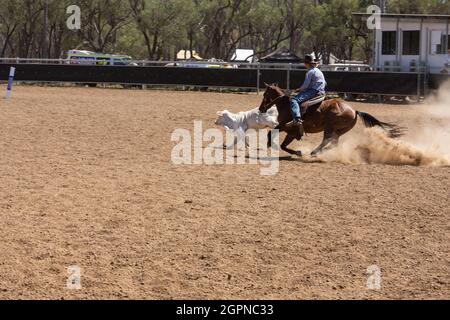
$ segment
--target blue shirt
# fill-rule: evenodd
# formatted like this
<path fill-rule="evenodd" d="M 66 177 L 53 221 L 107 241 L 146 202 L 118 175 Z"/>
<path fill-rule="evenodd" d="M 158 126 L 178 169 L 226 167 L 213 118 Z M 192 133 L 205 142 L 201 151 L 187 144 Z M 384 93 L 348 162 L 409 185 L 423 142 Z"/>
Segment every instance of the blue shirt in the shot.
<path fill-rule="evenodd" d="M 300 89 L 303 91 L 309 89 L 314 89 L 320 93 L 325 94 L 325 89 L 327 84 L 325 80 L 325 78 L 322 72 L 317 68 L 310 68 L 306 74 L 306 78 L 304 83 Z"/>

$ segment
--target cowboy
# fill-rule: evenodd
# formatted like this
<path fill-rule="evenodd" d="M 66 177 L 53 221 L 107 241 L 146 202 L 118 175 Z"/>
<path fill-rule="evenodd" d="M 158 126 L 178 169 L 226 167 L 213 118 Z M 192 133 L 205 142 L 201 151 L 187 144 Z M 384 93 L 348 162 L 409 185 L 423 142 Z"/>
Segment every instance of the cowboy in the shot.
<path fill-rule="evenodd" d="M 294 120 L 290 122 L 285 126 L 289 128 L 298 127 L 302 136 L 304 133 L 303 122 L 301 118 L 301 110 L 300 108 L 301 104 L 317 96 L 321 95 L 325 95 L 325 89 L 327 84 L 325 78 L 323 74 L 317 67 L 319 63 L 317 59 L 315 59 L 310 55 L 305 55 L 305 65 L 308 70 L 306 74 L 306 79 L 302 86 L 298 89 L 293 92 L 298 94 L 292 98 L 290 103 L 291 111 Z"/>

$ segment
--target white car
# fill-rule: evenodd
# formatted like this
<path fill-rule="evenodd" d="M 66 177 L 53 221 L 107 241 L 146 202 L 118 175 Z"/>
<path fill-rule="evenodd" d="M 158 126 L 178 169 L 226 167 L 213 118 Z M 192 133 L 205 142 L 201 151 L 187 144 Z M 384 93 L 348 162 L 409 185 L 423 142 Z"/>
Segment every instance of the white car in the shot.
<path fill-rule="evenodd" d="M 358 72 L 367 71 L 372 71 L 372 69 L 369 65 L 365 64 L 357 64 L 353 63 L 347 64 L 342 63 L 338 63 L 336 64 L 332 64 L 325 66 L 323 66 L 323 70 L 334 71 L 354 71 Z"/>
<path fill-rule="evenodd" d="M 167 67 L 174 67 L 195 68 L 205 68 L 226 69 L 237 69 L 238 67 L 239 66 L 229 63 L 225 63 L 225 61 L 218 59 L 216 59 L 212 58 L 214 59 L 210 59 L 207 61 L 202 63 L 195 61 L 183 61 L 172 63 L 165 65 Z"/>

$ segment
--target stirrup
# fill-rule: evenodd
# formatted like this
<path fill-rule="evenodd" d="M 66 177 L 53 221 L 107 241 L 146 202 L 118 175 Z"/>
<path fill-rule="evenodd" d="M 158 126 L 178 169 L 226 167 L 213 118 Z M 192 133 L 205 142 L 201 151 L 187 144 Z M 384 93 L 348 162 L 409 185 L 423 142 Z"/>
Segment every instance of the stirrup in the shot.
<path fill-rule="evenodd" d="M 294 119 L 295 120 L 293 120 L 289 122 L 284 126 L 287 128 L 291 128 L 303 126 L 303 122 L 302 120 L 298 120 L 298 121 Z"/>

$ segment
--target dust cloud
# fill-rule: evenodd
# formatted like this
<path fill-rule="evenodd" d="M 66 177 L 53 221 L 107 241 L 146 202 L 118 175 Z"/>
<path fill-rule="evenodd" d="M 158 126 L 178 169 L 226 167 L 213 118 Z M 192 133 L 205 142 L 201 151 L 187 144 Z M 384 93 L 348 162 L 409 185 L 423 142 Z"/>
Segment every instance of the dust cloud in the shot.
<path fill-rule="evenodd" d="M 418 121 L 412 124 L 407 124 L 409 133 L 404 137 L 397 139 L 390 139 L 382 129 L 375 128 L 369 129 L 361 129 L 362 131 L 344 136 L 336 148 L 328 150 L 318 157 L 320 161 L 329 162 L 336 162 L 354 164 L 380 164 L 426 166 L 450 166 L 450 83 L 446 83 L 436 95 L 426 100 L 423 106 L 418 107 Z"/>

